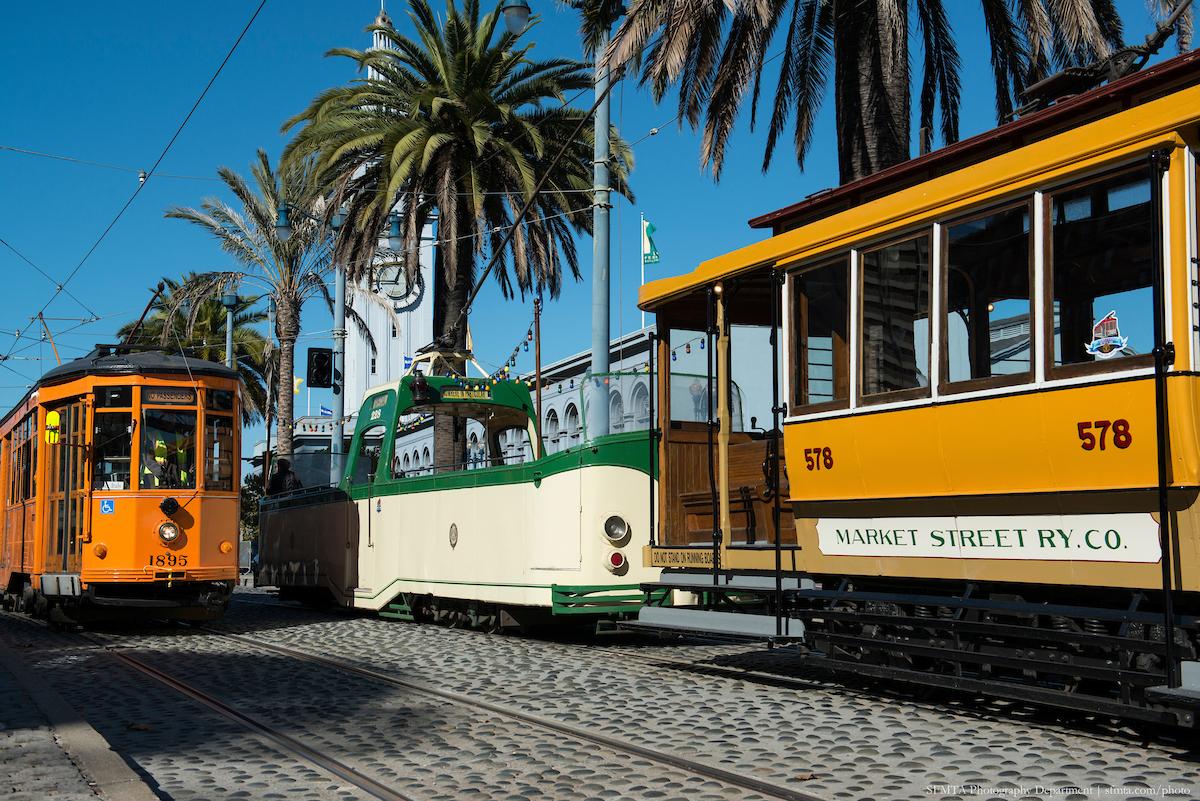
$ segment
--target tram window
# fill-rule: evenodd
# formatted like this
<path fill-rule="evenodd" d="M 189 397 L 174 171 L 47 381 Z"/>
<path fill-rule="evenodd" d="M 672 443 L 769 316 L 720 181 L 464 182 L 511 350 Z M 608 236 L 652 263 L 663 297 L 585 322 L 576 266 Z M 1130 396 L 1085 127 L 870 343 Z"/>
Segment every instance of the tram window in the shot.
<path fill-rule="evenodd" d="M 669 331 L 670 341 L 670 386 L 669 391 L 670 419 L 674 421 L 703 422 L 707 419 L 708 395 L 706 391 L 708 364 L 708 337 L 703 331 L 674 328 Z M 712 413 L 716 417 L 715 379 L 712 385 Z"/>
<path fill-rule="evenodd" d="M 949 382 L 1027 374 L 1031 371 L 1030 206 L 1025 204 L 947 226 L 946 306 L 943 319 L 944 352 L 946 359 L 945 376 Z"/>
<path fill-rule="evenodd" d="M 867 396 L 927 388 L 929 384 L 929 344 L 930 248 L 929 237 L 921 236 L 916 238 L 864 253 L 862 257 L 862 368 L 862 395 Z"/>
<path fill-rule="evenodd" d="M 205 453 L 205 486 L 206 490 L 233 491 L 234 454 L 233 450 L 234 430 L 231 416 L 206 415 Z"/>
<path fill-rule="evenodd" d="M 130 487 L 131 470 L 132 418 L 128 412 L 96 412 L 95 417 L 93 451 L 95 455 L 93 478 L 93 488 L 100 490 L 124 490 Z"/>
<path fill-rule="evenodd" d="M 359 437 L 352 476 L 352 484 L 366 484 L 376 475 L 380 458 L 386 427 L 382 425 L 376 425 L 368 429 Z"/>
<path fill-rule="evenodd" d="M 234 392 L 227 390 L 209 390 L 206 392 L 207 402 L 207 408 L 214 411 L 224 411 L 229 412 L 233 410 L 234 398 Z"/>
<path fill-rule="evenodd" d="M 798 407 L 847 401 L 849 397 L 849 360 L 848 337 L 850 308 L 848 258 L 842 258 L 835 262 L 806 270 L 792 276 L 793 364 L 793 404 Z"/>
<path fill-rule="evenodd" d="M 118 387 L 97 387 L 95 391 L 95 404 L 97 408 L 128 408 L 132 406 L 132 386 L 120 386 Z"/>
<path fill-rule="evenodd" d="M 192 411 L 157 409 L 145 409 L 143 413 L 140 453 L 140 487 L 145 488 L 192 488 L 196 486 L 195 459 L 196 412 Z"/>
<path fill-rule="evenodd" d="M 1154 239 L 1161 234 L 1155 230 L 1149 179 L 1141 172 L 1114 176 L 1054 194 L 1052 205 L 1052 274 L 1053 366 L 1094 365 L 1149 353 L 1153 347 L 1153 301 Z"/>

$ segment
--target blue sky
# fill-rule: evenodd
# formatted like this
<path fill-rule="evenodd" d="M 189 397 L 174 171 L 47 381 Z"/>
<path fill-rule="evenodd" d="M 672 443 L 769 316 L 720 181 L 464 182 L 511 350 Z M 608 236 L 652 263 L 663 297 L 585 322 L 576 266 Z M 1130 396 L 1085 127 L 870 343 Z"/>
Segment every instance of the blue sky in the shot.
<path fill-rule="evenodd" d="M 64 358 L 81 355 L 139 313 L 159 276 L 233 267 L 231 261 L 195 226 L 162 218 L 165 207 L 194 204 L 221 188 L 212 178 L 219 165 L 246 171 L 258 146 L 277 156 L 285 141 L 279 125 L 323 89 L 354 78 L 350 61 L 323 56 L 333 46 L 366 47 L 378 3 L 371 0 L 271 0 L 163 163 L 159 172 L 192 178 L 153 178 L 68 287 L 103 320 L 68 332 L 88 312 L 64 293 L 45 311 Z M 0 145 L 36 150 L 148 170 L 257 4 L 249 0 L 173 3 L 127 1 L 122 3 L 18 4 L 7 9 L 0 39 Z M 744 112 L 720 184 L 698 167 L 698 136 L 672 122 L 674 104 L 655 105 L 647 93 L 630 83 L 615 89 L 612 120 L 635 146 L 637 206 L 620 200 L 613 212 L 613 332 L 637 328 L 636 292 L 639 281 L 639 211 L 655 222 L 662 263 L 648 271 L 647 278 L 686 272 L 699 261 L 762 237 L 745 220 L 837 183 L 831 103 L 827 105 L 804 173 L 781 149 L 769 174 L 760 173 L 763 132 L 749 133 Z M 57 281 L 70 273 L 136 187 L 137 174 L 0 151 L 0 235 Z M 948 4 L 963 60 L 962 136 L 969 136 L 994 126 L 992 86 L 979 4 L 959 1 Z M 582 350 L 589 344 L 591 242 L 580 242 L 585 280 L 567 284 L 561 298 L 549 304 L 544 319 L 547 361 Z M 529 302 L 504 302 L 491 285 L 478 300 L 471 317 L 477 353 L 485 364 L 502 361 L 524 333 L 531 315 Z M 7 351 L 14 335 L 51 296 L 55 284 L 0 247 L 0 267 L 7 278 L 0 302 L 0 350 Z M 528 0 L 543 20 L 532 34 L 540 56 L 579 56 L 576 13 L 544 0 Z M 21 357 L 0 371 L 0 407 L 19 400 L 26 384 L 54 362 L 48 345 L 31 339 Z M 303 347 L 328 344 L 329 315 L 314 304 L 306 313 L 297 362 L 303 364 Z M 1118 0 L 1129 41 L 1139 41 L 1153 28 L 1143 0 Z M 403 3 L 388 0 L 389 11 L 401 30 L 410 30 Z M 328 398 L 324 391 L 313 391 L 313 409 Z M 521 354 L 520 369 L 531 367 L 531 354 Z"/>

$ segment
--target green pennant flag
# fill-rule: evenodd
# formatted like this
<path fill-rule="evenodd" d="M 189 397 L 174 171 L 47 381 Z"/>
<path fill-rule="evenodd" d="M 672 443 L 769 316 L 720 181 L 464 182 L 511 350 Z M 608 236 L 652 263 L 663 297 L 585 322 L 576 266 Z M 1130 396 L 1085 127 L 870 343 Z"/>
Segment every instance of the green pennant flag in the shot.
<path fill-rule="evenodd" d="M 656 228 L 653 224 L 644 219 L 642 221 L 642 256 L 643 264 L 656 264 L 660 262 L 660 255 L 653 238 Z"/>

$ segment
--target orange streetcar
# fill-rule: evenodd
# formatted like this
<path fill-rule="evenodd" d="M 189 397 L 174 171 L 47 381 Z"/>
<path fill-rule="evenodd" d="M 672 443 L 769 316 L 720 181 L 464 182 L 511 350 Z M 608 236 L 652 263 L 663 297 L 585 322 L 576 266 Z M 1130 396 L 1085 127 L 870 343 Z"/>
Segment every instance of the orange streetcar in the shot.
<path fill-rule="evenodd" d="M 0 422 L 0 494 L 4 500 L 0 536 L 0 572 L 5 606 L 62 623 L 127 616 L 203 619 L 218 616 L 225 610 L 238 573 L 239 509 L 239 380 L 235 371 L 215 363 L 121 345 L 101 345 L 86 356 L 48 371 Z"/>

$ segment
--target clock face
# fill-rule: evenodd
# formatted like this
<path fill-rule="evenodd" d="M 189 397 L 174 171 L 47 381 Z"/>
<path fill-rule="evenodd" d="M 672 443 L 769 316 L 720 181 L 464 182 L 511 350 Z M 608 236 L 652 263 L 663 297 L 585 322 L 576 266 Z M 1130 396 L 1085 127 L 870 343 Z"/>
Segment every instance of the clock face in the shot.
<path fill-rule="evenodd" d="M 424 294 L 425 287 L 423 279 L 419 271 L 411 283 L 403 267 L 399 265 L 389 265 L 381 268 L 377 273 L 377 281 L 378 291 L 392 301 L 395 311 L 402 312 L 415 307 L 420 301 Z"/>

